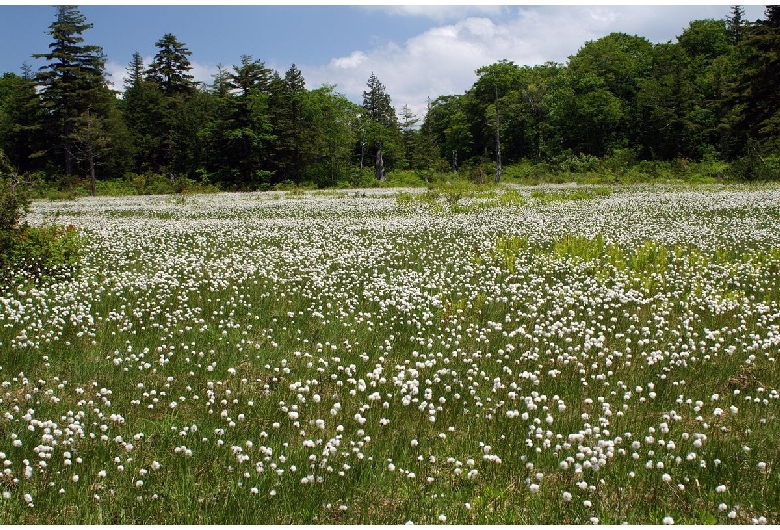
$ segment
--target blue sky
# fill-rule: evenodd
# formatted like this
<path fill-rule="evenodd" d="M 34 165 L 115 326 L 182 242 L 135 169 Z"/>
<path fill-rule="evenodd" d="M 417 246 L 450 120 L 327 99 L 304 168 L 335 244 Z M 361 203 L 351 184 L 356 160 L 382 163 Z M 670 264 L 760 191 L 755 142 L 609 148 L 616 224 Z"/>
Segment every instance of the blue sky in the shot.
<path fill-rule="evenodd" d="M 407 5 L 382 6 L 362 5 L 87 5 L 78 8 L 94 26 L 83 34 L 86 43 L 102 46 L 108 58 L 107 67 L 116 86 L 121 87 L 124 70 L 136 50 L 149 62 L 157 50 L 154 44 L 164 33 L 172 33 L 190 49 L 195 78 L 209 83 L 218 63 L 230 68 L 245 53 L 283 73 L 294 63 L 301 69 L 309 89 L 333 83 L 337 91 L 358 102 L 372 71 L 386 87 L 397 109 L 406 104 L 421 114 L 429 97 L 466 92 L 476 80 L 475 69 L 503 59 L 527 66 L 548 61 L 564 62 L 587 42 L 614 32 L 635 34 L 656 42 L 674 41 L 692 20 L 727 17 L 729 5 L 586 6 L 582 5 L 425 6 Z M 25 60 L 36 69 L 43 63 L 32 58 L 32 53 L 46 53 L 51 39 L 46 33 L 56 13 L 52 5 L 1 5 L 0 16 L 0 72 L 19 72 Z M 764 5 L 746 5 L 747 20 L 763 18 Z"/>

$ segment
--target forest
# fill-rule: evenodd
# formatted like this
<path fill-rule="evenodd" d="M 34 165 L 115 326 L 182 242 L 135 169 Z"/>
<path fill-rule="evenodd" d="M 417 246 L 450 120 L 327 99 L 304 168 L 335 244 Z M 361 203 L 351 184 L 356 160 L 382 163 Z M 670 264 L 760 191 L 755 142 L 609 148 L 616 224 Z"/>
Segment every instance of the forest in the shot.
<path fill-rule="evenodd" d="M 734 5 L 725 19 L 693 20 L 674 42 L 655 44 L 640 36 L 616 33 L 586 43 L 564 64 L 518 65 L 505 60 L 478 68 L 473 86 L 462 95 L 444 95 L 429 101 L 426 116 L 417 116 L 407 107 L 397 111 L 385 86 L 374 73 L 367 81 L 362 104 L 352 102 L 330 85 L 309 89 L 300 70 L 293 63 L 284 74 L 267 68 L 262 60 L 245 54 L 230 68 L 221 65 L 209 84 L 196 82 L 191 74 L 190 49 L 173 34 L 164 34 L 155 44 L 157 51 L 150 65 L 137 52 L 130 58 L 121 87 L 107 82 L 104 51 L 87 37 L 91 24 L 76 6 L 56 6 L 49 49 L 31 54 L 47 63 L 36 72 L 26 63 L 19 74 L 8 72 L 0 76 L 0 152 L 14 173 L 62 189 L 84 184 L 95 194 L 98 185 L 114 182 L 134 183 L 136 189 L 155 192 L 155 183 L 210 186 L 224 190 L 262 190 L 282 185 L 322 187 L 371 185 L 403 170 L 426 176 L 457 171 L 471 178 L 500 180 L 502 168 L 520 165 L 548 172 L 585 169 L 605 163 L 643 167 L 718 160 L 736 180 L 780 179 L 780 6 L 766 6 L 763 20 L 747 21 L 742 8 Z"/>

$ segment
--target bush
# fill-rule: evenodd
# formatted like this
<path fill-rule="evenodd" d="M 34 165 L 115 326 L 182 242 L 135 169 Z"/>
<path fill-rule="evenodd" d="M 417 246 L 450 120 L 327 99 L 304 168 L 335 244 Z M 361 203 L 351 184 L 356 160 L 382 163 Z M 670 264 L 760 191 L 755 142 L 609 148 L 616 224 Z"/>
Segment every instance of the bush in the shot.
<path fill-rule="evenodd" d="M 1 150 L 0 152 L 0 256 L 4 255 L 11 247 L 15 234 L 21 227 L 20 223 L 29 206 L 29 197 L 24 193 L 24 189 L 19 187 L 19 182 Z"/>
<path fill-rule="evenodd" d="M 26 190 L 0 151 L 0 278 L 7 279 L 18 274 L 34 278 L 54 275 L 65 269 L 69 269 L 77 264 L 81 240 L 75 228 L 71 226 L 65 228 L 57 226 L 37 227 L 30 227 L 22 220 L 31 202 Z"/>
<path fill-rule="evenodd" d="M 62 272 L 71 271 L 78 264 L 79 254 L 82 243 L 81 237 L 73 226 L 62 227 L 54 225 L 39 227 L 25 227 L 17 231 L 10 246 L 0 259 L 0 267 L 4 276 L 20 274 L 27 277 L 36 278 L 43 276 L 53 277 Z"/>
<path fill-rule="evenodd" d="M 748 181 L 767 181 L 780 179 L 780 158 L 773 156 L 763 157 L 758 154 L 756 150 L 752 150 L 744 157 L 733 162 L 730 167 L 728 173 L 729 177 L 737 180 Z"/>

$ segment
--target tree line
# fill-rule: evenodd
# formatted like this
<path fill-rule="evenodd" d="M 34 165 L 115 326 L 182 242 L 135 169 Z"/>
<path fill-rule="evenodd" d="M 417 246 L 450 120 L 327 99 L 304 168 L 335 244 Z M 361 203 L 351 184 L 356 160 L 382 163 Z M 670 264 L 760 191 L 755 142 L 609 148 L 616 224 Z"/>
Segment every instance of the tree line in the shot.
<path fill-rule="evenodd" d="M 49 28 L 49 52 L 32 54 L 46 63 L 35 73 L 26 63 L 20 75 L 6 72 L 0 79 L 0 149 L 20 174 L 39 174 L 66 181 L 88 177 L 94 193 L 97 180 L 160 176 L 172 180 L 185 178 L 229 189 L 263 189 L 284 182 L 325 186 L 385 179 L 388 170 L 446 171 L 488 163 L 496 164 L 498 180 L 502 163 L 546 163 L 619 154 L 629 159 L 654 161 L 720 159 L 743 165 L 747 178 L 763 166 L 777 166 L 780 131 L 780 6 L 767 6 L 764 19 L 748 22 L 740 6 L 733 6 L 727 18 L 692 21 L 674 43 L 654 44 L 642 37 L 617 32 L 586 44 L 566 62 L 523 67 L 505 60 L 477 69 L 475 84 L 462 95 L 442 96 L 430 101 L 424 118 L 414 115 L 407 106 L 397 112 L 385 87 L 373 73 L 366 83 L 362 104 L 352 103 L 331 85 L 308 90 L 302 73 L 294 64 L 283 74 L 267 68 L 262 61 L 245 54 L 230 68 L 220 65 L 210 84 L 193 80 L 190 49 L 173 34 L 165 34 L 155 44 L 157 52 L 148 66 L 138 52 L 129 61 L 121 92 L 108 84 L 102 47 L 85 42 L 84 33 L 92 27 L 76 6 L 56 6 L 56 18 Z"/>

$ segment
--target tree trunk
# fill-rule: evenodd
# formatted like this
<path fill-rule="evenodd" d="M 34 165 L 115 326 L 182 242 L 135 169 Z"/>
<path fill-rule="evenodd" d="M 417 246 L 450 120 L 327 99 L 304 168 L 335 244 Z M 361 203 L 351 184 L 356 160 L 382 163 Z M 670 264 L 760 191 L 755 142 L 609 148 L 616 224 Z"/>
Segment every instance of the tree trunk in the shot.
<path fill-rule="evenodd" d="M 495 129 L 496 127 L 496 160 L 497 164 L 496 169 L 495 182 L 498 183 L 501 181 L 502 171 L 501 151 L 500 138 L 499 108 L 498 96 L 496 87 L 496 98 L 495 102 L 496 120 Z"/>
<path fill-rule="evenodd" d="M 382 150 L 381 148 L 377 149 L 375 164 L 375 173 L 377 180 L 381 181 L 385 181 L 386 179 L 384 166 Z"/>
<path fill-rule="evenodd" d="M 91 186 L 91 193 L 93 197 L 96 196 L 96 182 L 95 165 L 94 156 L 91 149 L 88 154 L 89 165 Z"/>

